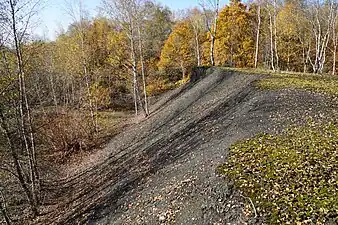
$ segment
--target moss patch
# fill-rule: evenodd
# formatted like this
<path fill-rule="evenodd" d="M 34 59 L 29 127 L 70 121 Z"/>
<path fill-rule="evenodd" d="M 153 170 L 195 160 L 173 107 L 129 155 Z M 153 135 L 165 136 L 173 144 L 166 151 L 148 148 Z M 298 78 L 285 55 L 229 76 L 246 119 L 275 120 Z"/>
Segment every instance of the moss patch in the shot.
<path fill-rule="evenodd" d="M 284 89 L 286 88 L 301 89 L 318 92 L 319 93 L 325 93 L 331 95 L 338 95 L 338 79 L 322 77 L 320 76 L 313 76 L 305 75 L 301 76 L 293 75 L 287 75 L 283 74 L 281 75 L 275 75 L 271 77 L 262 79 L 257 83 L 259 87 L 266 89 Z"/>
<path fill-rule="evenodd" d="M 295 73 L 287 72 L 274 72 L 270 70 L 259 69 L 247 68 L 223 68 L 226 70 L 255 75 L 264 75 L 266 76 L 257 82 L 256 81 L 256 86 L 265 89 L 289 89 L 287 88 L 296 89 L 301 89 L 315 92 L 320 93 L 338 96 L 338 77 L 326 74 Z"/>
<path fill-rule="evenodd" d="M 289 129 L 279 135 L 261 135 L 255 138 L 234 144 L 230 149 L 229 157 L 227 162 L 218 168 L 221 172 L 234 181 L 236 187 L 245 195 L 252 199 L 259 214 L 267 218 L 269 224 L 325 224 L 330 223 L 334 224 L 338 223 L 338 126 L 336 121 L 324 125 L 312 123 L 306 126 Z"/>

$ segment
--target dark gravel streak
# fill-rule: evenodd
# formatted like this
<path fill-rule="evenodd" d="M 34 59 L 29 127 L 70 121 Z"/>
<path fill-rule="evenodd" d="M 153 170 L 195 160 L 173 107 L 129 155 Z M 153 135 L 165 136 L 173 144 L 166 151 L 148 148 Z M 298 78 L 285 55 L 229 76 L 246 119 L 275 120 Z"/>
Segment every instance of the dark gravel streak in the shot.
<path fill-rule="evenodd" d="M 228 147 L 236 141 L 251 137 L 262 132 L 276 133 L 280 128 L 300 122 L 306 122 L 307 116 L 316 115 L 327 116 L 337 112 L 337 104 L 333 104 L 327 97 L 308 92 L 284 90 L 280 91 L 269 91 L 259 90 L 252 85 L 263 76 L 242 74 L 216 69 L 208 69 L 210 75 L 168 93 L 153 105 L 150 117 L 116 136 L 106 148 L 110 153 L 110 157 L 86 170 L 69 178 L 50 184 L 49 192 L 54 194 L 50 201 L 68 202 L 59 206 L 47 216 L 54 219 L 51 223 L 58 224 L 247 224 L 258 224 L 262 219 L 248 216 L 250 203 L 238 194 L 230 184 L 216 172 L 216 167 L 225 161 Z"/>

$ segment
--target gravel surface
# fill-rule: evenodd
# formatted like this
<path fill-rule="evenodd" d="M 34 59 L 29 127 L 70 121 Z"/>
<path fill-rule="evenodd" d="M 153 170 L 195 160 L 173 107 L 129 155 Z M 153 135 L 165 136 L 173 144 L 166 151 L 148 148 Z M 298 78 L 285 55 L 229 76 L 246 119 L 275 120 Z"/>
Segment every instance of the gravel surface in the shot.
<path fill-rule="evenodd" d="M 45 200 L 47 204 L 52 205 L 48 218 L 54 218 L 51 224 L 257 224 L 262 222 L 263 218 L 255 218 L 250 201 L 239 194 L 232 185 L 216 172 L 216 167 L 226 160 L 227 150 L 232 143 L 265 132 L 273 133 L 288 125 L 306 122 L 309 117 L 322 118 L 333 114 L 337 115 L 337 106 L 326 96 L 303 91 L 288 90 L 272 91 L 258 90 L 252 84 L 263 76 L 243 74 L 216 69 L 209 69 L 209 75 L 204 78 L 167 93 L 153 105 L 151 116 L 130 127 L 115 137 L 104 150 L 104 154 L 88 165 L 75 166 L 64 180 L 49 184 L 50 198 Z M 65 202 L 58 205 L 54 202 Z"/>

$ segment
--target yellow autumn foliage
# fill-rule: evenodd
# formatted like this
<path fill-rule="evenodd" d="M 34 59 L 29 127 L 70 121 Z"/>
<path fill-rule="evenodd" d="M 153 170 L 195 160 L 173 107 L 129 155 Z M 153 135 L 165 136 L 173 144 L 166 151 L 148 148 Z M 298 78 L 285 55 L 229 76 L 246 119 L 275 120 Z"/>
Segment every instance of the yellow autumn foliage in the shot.
<path fill-rule="evenodd" d="M 180 68 L 182 74 L 183 80 L 188 74 L 188 72 L 191 67 L 196 64 L 196 60 L 194 56 L 194 45 L 193 41 L 194 39 L 192 27 L 189 21 L 185 20 L 178 23 L 175 27 L 173 31 L 165 43 L 161 53 L 160 61 L 158 64 L 158 68 L 163 71 L 166 71 L 175 68 Z"/>
<path fill-rule="evenodd" d="M 219 15 L 218 24 L 218 31 L 215 44 L 215 52 L 216 64 L 221 65 L 225 65 L 237 67 L 249 67 L 253 65 L 254 59 L 254 45 L 255 41 L 254 36 L 254 29 L 252 26 L 252 19 L 245 5 L 241 3 L 237 2 L 233 2 L 230 6 L 223 8 Z"/>

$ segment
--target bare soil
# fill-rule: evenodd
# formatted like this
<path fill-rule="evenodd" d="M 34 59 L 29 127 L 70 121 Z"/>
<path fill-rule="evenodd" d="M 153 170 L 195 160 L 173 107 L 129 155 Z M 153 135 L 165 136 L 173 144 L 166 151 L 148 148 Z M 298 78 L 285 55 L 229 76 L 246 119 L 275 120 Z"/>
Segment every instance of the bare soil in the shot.
<path fill-rule="evenodd" d="M 231 183 L 217 173 L 216 168 L 226 160 L 228 147 L 235 142 L 262 133 L 274 133 L 287 126 L 297 123 L 305 123 L 310 117 L 324 119 L 328 116 L 337 115 L 337 105 L 327 96 L 299 90 L 286 90 L 270 91 L 257 89 L 253 84 L 264 76 L 246 74 L 218 69 L 209 69 L 205 73 L 210 75 L 200 77 L 180 88 L 164 94 L 151 108 L 151 116 L 145 119 L 141 117 L 135 119 L 134 124 L 113 138 L 106 147 L 87 157 L 80 163 L 76 163 L 60 169 L 61 173 L 58 179 L 48 181 L 44 185 L 45 196 L 44 201 L 46 214 L 34 222 L 38 224 L 246 224 L 261 224 L 264 218 L 254 218 L 251 203 L 238 193 Z"/>

